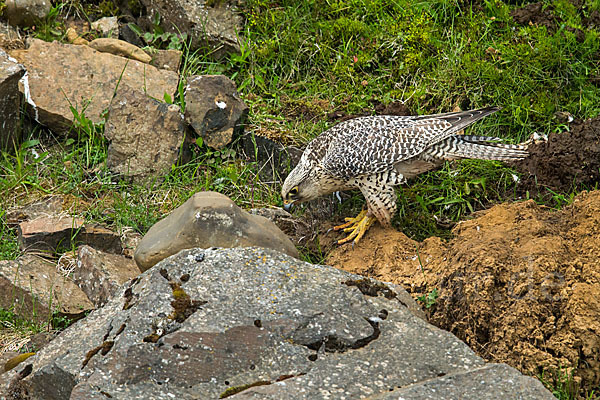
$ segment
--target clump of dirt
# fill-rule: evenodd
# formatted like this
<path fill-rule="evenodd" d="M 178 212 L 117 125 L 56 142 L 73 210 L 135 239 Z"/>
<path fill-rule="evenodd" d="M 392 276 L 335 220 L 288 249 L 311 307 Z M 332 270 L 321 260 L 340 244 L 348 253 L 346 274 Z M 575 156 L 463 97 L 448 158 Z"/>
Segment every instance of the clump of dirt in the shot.
<path fill-rule="evenodd" d="M 561 20 L 551 12 L 551 8 L 544 8 L 541 2 L 532 3 L 520 8 L 511 11 L 510 15 L 516 23 L 524 25 L 528 24 L 541 26 L 545 26 L 550 33 L 556 32 L 558 23 Z"/>
<path fill-rule="evenodd" d="M 574 189 L 590 189 L 600 182 L 600 117 L 585 121 L 576 121 L 571 124 L 570 132 L 556 133 L 551 133 L 547 141 L 533 144 L 529 146 L 530 156 L 523 160 L 515 163 L 516 169 L 523 174 L 518 189 L 521 195 L 528 191 L 531 196 L 547 194 L 546 188 L 563 193 L 568 193 Z"/>
<path fill-rule="evenodd" d="M 552 372 L 564 368 L 572 370 L 576 381 L 585 390 L 600 385 L 600 269 L 597 264 L 600 251 L 600 191 L 579 194 L 572 204 L 560 211 L 554 211 L 530 201 L 498 205 L 484 212 L 477 213 L 474 219 L 458 224 L 453 230 L 454 238 L 447 243 L 434 237 L 419 243 L 396 231 L 373 227 L 356 247 L 342 246 L 332 252 L 326 262 L 338 268 L 402 285 L 416 298 L 426 295 L 436 288 L 439 294 L 433 306 L 428 309 L 430 322 L 452 332 L 487 360 L 507 363 L 530 375 L 538 375 L 543 371 Z"/>

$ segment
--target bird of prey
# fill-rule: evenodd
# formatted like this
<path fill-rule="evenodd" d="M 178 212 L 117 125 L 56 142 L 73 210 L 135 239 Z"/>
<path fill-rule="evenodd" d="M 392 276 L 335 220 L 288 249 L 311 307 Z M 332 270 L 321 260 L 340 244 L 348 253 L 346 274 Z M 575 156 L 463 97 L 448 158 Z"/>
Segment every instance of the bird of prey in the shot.
<path fill-rule="evenodd" d="M 367 208 L 354 218 L 346 218 L 346 223 L 333 229 L 351 233 L 337 243 L 341 244 L 353 240 L 356 244 L 372 224 L 377 220 L 384 226 L 389 227 L 396 208 L 396 198 L 394 187 L 404 183 L 417 175 L 440 166 L 444 161 L 467 158 L 491 160 L 517 160 L 527 157 L 527 146 L 496 143 L 500 138 L 486 136 L 464 135 L 462 130 L 473 123 L 499 110 L 499 107 L 488 107 L 475 110 L 418 116 L 366 116 L 345 121 L 325 131 L 308 144 L 299 162 L 287 177 L 282 187 L 282 194 L 285 210 L 295 203 L 307 201 L 340 190 L 360 189 L 366 200 Z"/>

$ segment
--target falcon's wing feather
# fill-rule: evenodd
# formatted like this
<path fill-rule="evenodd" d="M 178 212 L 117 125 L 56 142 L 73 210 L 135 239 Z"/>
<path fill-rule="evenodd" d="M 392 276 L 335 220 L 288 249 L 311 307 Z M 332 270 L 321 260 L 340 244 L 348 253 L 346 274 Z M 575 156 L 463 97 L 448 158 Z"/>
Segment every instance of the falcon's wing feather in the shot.
<path fill-rule="evenodd" d="M 350 126 L 342 126 L 336 130 L 336 134 L 329 136 L 329 142 L 324 156 L 321 161 L 321 166 L 333 176 L 346 179 L 363 175 L 381 172 L 392 169 L 394 164 L 413 157 L 421 153 L 428 147 L 447 137 L 445 132 L 453 126 L 449 123 L 438 119 L 414 120 L 409 118 L 397 119 L 400 117 L 368 117 L 360 119 Z"/>
<path fill-rule="evenodd" d="M 346 179 L 366 174 L 372 174 L 392 169 L 396 163 L 415 157 L 427 148 L 442 141 L 480 119 L 499 110 L 499 107 L 488 107 L 476 110 L 455 112 L 426 116 L 386 116 L 364 117 L 347 121 L 332 128 L 325 132 L 318 145 L 318 158 L 321 162 L 321 166 L 333 176 Z"/>

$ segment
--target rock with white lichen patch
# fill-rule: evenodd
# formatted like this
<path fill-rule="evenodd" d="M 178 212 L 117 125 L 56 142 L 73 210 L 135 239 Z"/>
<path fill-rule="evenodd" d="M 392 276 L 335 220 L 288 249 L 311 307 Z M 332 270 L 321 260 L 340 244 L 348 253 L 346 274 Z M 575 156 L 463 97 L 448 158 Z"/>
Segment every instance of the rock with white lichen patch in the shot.
<path fill-rule="evenodd" d="M 206 75 L 188 77 L 185 95 L 186 108 L 185 113 L 186 120 L 203 140 L 206 145 L 215 149 L 221 149 L 232 141 L 234 135 L 243 130 L 242 125 L 248 112 L 248 108 L 238 95 L 235 83 L 230 79 L 221 75 Z"/>
<path fill-rule="evenodd" d="M 168 216 L 154 225 L 147 233 L 139 243 L 134 256 L 136 262 L 141 270 L 145 271 L 161 260 L 182 250 L 191 248 L 230 247 L 241 247 L 258 246 L 277 250 L 298 258 L 297 250 L 289 239 L 274 223 L 263 217 L 250 214 L 240 208 L 226 196 L 215 192 L 200 192 L 195 194 L 187 201 Z"/>

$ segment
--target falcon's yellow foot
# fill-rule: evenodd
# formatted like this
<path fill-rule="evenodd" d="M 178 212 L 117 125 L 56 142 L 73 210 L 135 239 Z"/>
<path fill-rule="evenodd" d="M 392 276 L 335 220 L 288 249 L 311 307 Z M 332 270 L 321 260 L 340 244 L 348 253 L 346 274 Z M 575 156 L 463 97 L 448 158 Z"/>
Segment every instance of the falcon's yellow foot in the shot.
<path fill-rule="evenodd" d="M 353 218 L 346 218 L 347 223 L 339 226 L 334 227 L 334 230 L 338 230 L 343 229 L 344 232 L 350 232 L 350 234 L 345 238 L 338 241 L 338 244 L 343 244 L 353 240 L 353 244 L 357 244 L 372 224 L 376 221 L 375 217 L 368 215 L 367 211 L 363 210 L 357 217 Z"/>

